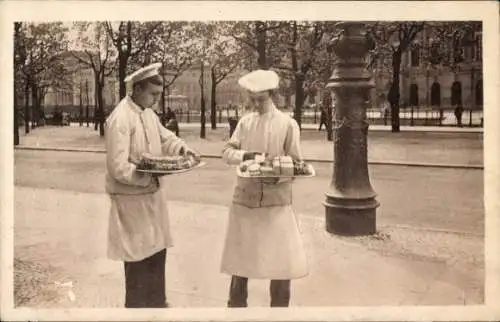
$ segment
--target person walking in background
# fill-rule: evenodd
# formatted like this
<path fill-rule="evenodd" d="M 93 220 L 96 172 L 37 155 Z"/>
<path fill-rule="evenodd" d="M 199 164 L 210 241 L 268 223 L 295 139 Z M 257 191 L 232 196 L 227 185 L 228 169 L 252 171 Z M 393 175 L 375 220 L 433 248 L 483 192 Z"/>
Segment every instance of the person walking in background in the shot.
<path fill-rule="evenodd" d="M 323 104 L 320 109 L 320 122 L 319 126 L 318 131 L 321 131 L 321 129 L 323 125 L 327 128 L 327 115 L 326 106 Z"/>
<path fill-rule="evenodd" d="M 390 116 L 390 105 L 388 101 L 386 100 L 384 100 L 383 103 L 382 110 L 384 122 L 384 125 L 387 125 L 389 116 Z"/>
<path fill-rule="evenodd" d="M 170 107 L 167 108 L 166 117 L 166 122 L 167 124 L 170 120 L 175 119 L 176 119 L 176 115 L 175 114 L 171 109 Z"/>
<path fill-rule="evenodd" d="M 167 108 L 166 119 L 167 125 L 166 123 L 166 128 L 174 133 L 175 133 L 176 136 L 179 137 L 179 127 L 178 122 L 176 118 L 176 114 L 170 108 Z"/>
<path fill-rule="evenodd" d="M 221 271 L 231 276 L 228 307 L 247 307 L 248 279 L 270 279 L 271 307 L 289 307 L 291 280 L 303 277 L 308 274 L 307 263 L 298 225 L 298 219 L 292 208 L 292 179 L 248 179 L 238 177 L 230 210 L 221 266 Z M 223 160 L 229 164 L 238 164 L 246 160 L 254 159 L 257 154 L 266 153 L 270 158 L 287 155 L 298 161 L 303 159 L 300 147 L 300 132 L 297 122 L 286 114 L 278 110 L 272 100 L 272 91 L 278 87 L 279 76 L 273 71 L 257 70 L 246 75 L 239 79 L 239 85 L 249 91 L 250 99 L 256 111 L 247 114 L 240 119 L 233 134 L 223 149 Z"/>
<path fill-rule="evenodd" d="M 461 104 L 459 104 L 455 107 L 454 112 L 457 121 L 457 125 L 458 127 L 462 127 L 462 122 L 463 108 Z"/>
<path fill-rule="evenodd" d="M 124 262 L 125 286 L 125 308 L 158 308 L 167 307 L 165 288 L 165 271 L 166 249 L 172 245 L 167 205 L 159 176 L 137 172 L 135 167 L 140 161 L 142 154 L 146 152 L 157 156 L 166 155 L 195 154 L 184 142 L 163 126 L 152 108 L 156 105 L 162 94 L 163 82 L 158 70 L 162 64 L 152 64 L 133 73 L 125 79 L 129 93 L 120 102 L 106 120 L 105 130 L 107 172 L 106 177 L 106 190 L 110 197 L 111 203 L 108 228 L 108 258 Z"/>

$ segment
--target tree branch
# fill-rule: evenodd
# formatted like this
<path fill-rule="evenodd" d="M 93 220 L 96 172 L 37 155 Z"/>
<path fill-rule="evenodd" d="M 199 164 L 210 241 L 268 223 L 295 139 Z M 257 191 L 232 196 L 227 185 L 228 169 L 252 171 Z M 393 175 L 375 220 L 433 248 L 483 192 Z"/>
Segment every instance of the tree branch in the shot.
<path fill-rule="evenodd" d="M 239 37 L 234 35 L 230 35 L 231 37 L 240 42 L 255 50 L 257 50 L 258 49 L 256 45 L 241 37 Z"/>
<path fill-rule="evenodd" d="M 107 32 L 109 36 L 112 40 L 113 44 L 117 47 L 119 47 L 118 38 L 119 38 L 118 35 L 115 39 L 114 34 L 114 32 L 112 28 L 111 23 L 107 22 L 105 22 L 104 25 Z"/>
<path fill-rule="evenodd" d="M 158 22 L 152 27 L 144 37 L 144 40 L 140 47 L 135 51 L 134 52 L 130 51 L 130 56 L 133 57 L 134 57 L 144 50 L 146 46 L 148 43 L 149 39 L 153 32 L 155 32 L 157 28 L 161 25 L 161 22 Z M 129 30 L 128 33 L 131 38 L 131 30 Z"/>

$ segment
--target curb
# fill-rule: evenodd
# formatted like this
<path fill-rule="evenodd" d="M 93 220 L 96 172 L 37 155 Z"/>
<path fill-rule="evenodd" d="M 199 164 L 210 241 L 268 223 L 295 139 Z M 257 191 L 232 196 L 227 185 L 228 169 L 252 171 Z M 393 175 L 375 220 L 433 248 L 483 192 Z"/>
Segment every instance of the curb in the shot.
<path fill-rule="evenodd" d="M 372 165 L 393 166 L 416 167 L 442 168 L 455 169 L 482 170 L 484 170 L 484 165 L 476 165 L 454 164 L 426 163 L 407 162 L 389 161 L 368 161 L 368 164 Z M 13 149 L 18 150 L 45 151 L 64 152 L 75 152 L 98 153 L 105 153 L 105 150 L 101 149 L 83 148 L 70 148 L 48 147 L 17 146 Z M 315 163 L 327 163 L 332 164 L 335 162 L 331 160 L 320 159 L 316 159 L 305 159 L 306 162 Z M 200 155 L 204 158 L 213 159 L 221 159 L 221 155 L 205 154 Z"/>
<path fill-rule="evenodd" d="M 407 128 L 401 128 L 400 133 L 435 133 L 458 134 L 484 134 L 484 128 L 476 127 L 461 129 L 454 130 L 453 131 L 454 127 L 448 127 L 436 128 L 430 127 L 427 129 L 417 129 L 411 127 Z M 385 132 L 392 133 L 390 128 L 375 128 L 369 127 L 368 130 L 370 132 Z M 179 124 L 180 129 L 182 132 L 182 128 L 196 129 L 199 128 L 199 124 L 195 126 L 189 125 L 182 127 L 182 124 Z M 307 127 L 302 127 L 300 131 L 318 131 L 317 128 Z M 228 125 L 220 126 L 218 125 L 217 129 L 229 129 Z M 324 133 L 324 130 L 321 131 Z"/>
<path fill-rule="evenodd" d="M 439 133 L 462 134 L 484 134 L 484 127 L 472 126 L 474 127 L 466 127 L 458 128 L 454 126 L 444 126 L 440 127 L 436 126 L 422 126 L 418 128 L 414 126 L 405 126 L 401 128 L 399 133 Z M 200 124 L 192 123 L 179 123 L 180 130 L 182 131 L 182 128 L 196 129 L 200 127 Z M 371 124 L 368 129 L 369 132 L 391 132 L 391 128 L 372 127 Z M 314 124 L 314 127 L 303 124 L 302 131 L 317 131 L 318 124 Z M 217 129 L 229 129 L 229 125 L 226 123 L 217 123 Z M 210 126 L 207 126 L 206 129 L 211 130 Z"/>

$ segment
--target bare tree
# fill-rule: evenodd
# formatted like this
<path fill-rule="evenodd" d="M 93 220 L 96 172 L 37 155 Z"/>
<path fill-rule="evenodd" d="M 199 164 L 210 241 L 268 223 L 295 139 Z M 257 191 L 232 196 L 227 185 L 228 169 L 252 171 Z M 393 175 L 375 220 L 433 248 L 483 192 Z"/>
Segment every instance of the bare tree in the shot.
<path fill-rule="evenodd" d="M 392 132 L 400 132 L 400 120 L 399 116 L 400 106 L 400 78 L 402 58 L 404 53 L 410 48 L 413 42 L 424 28 L 426 22 L 390 22 L 384 21 L 368 24 L 368 29 L 371 37 L 375 40 L 376 46 L 372 53 L 372 62 L 377 63 L 383 68 L 388 66 L 392 71 L 392 76 L 390 88 L 387 97 L 391 106 L 391 118 Z"/>
<path fill-rule="evenodd" d="M 118 74 L 119 86 L 119 95 L 120 99 L 124 98 L 126 94 L 125 78 L 127 74 L 129 61 L 145 50 L 153 39 L 155 39 L 154 35 L 162 24 L 161 22 L 144 22 L 122 21 L 117 23 L 107 22 L 104 23 L 104 27 L 117 53 Z"/>
<path fill-rule="evenodd" d="M 80 29 L 79 39 L 83 49 L 81 53 L 71 52 L 72 56 L 79 62 L 86 66 L 90 67 L 93 71 L 95 91 L 95 104 L 96 126 L 99 125 L 100 136 L 104 136 L 104 121 L 105 117 L 103 95 L 103 89 L 105 85 L 105 78 L 110 76 L 114 70 L 114 60 L 115 54 L 113 50 L 110 37 L 106 32 L 104 23 L 95 22 L 91 23 L 85 22 L 83 23 L 79 22 L 74 24 Z M 93 31 L 93 35 L 88 36 L 83 32 L 90 29 Z"/>
<path fill-rule="evenodd" d="M 64 77 L 64 67 L 57 58 L 59 54 L 66 50 L 67 45 L 66 30 L 61 23 L 50 23 L 16 23 L 15 28 L 15 55 L 17 62 L 17 72 L 14 77 L 21 77 L 24 88 L 24 113 L 25 131 L 29 134 L 31 121 L 35 124 L 39 122 L 40 117 L 43 113 L 38 96 L 41 93 L 39 88 L 42 84 L 44 77 L 49 74 L 53 77 L 60 78 Z M 30 110 L 30 100 L 33 106 Z"/>

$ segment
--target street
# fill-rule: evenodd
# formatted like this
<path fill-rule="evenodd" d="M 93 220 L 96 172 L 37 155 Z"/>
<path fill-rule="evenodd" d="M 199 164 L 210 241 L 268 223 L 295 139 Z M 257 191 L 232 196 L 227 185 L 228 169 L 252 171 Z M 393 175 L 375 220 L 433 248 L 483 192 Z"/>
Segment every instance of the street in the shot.
<path fill-rule="evenodd" d="M 330 143 L 325 141 L 323 132 L 303 130 L 301 138 L 305 158 L 322 161 L 313 163 L 317 177 L 296 180 L 294 188 L 294 207 L 301 217 L 306 250 L 311 264 L 311 277 L 296 282 L 295 306 L 335 305 L 425 305 L 482 303 L 484 283 L 484 230 L 483 171 L 477 168 L 483 164 L 482 133 L 405 132 L 394 134 L 383 132 L 370 132 L 368 157 L 373 162 L 369 167 L 371 184 L 378 195 L 377 224 L 378 232 L 375 236 L 346 238 L 327 234 L 324 227 L 324 195 L 330 184 L 332 172 L 332 152 Z M 106 234 L 109 202 L 104 189 L 105 159 L 103 141 L 93 129 L 76 127 L 42 127 L 21 138 L 21 148 L 14 151 L 15 173 L 15 305 L 34 307 L 121 307 L 123 297 L 122 267 L 117 263 L 106 259 Z M 218 271 L 226 217 L 236 177 L 234 169 L 217 158 L 206 158 L 207 165 L 199 170 L 164 178 L 175 239 L 175 247 L 169 251 L 167 293 L 177 307 L 224 306 L 228 279 Z M 207 156 L 219 156 L 228 129 L 207 130 L 207 140 L 199 139 L 197 127 L 188 127 L 180 133 L 188 144 Z M 266 305 L 267 285 L 262 281 L 250 284 L 256 305 Z M 89 148 L 99 152 L 23 150 L 22 148 L 53 147 L 74 150 Z M 359 276 L 368 268 L 372 273 L 358 281 Z M 70 300 L 69 291 L 75 292 L 76 300 Z M 448 167 L 429 167 L 424 164 L 444 165 Z M 404 164 L 418 164 L 412 168 Z"/>
<path fill-rule="evenodd" d="M 480 303 L 484 300 L 484 253 L 482 188 L 483 172 L 479 170 L 370 166 L 371 180 L 382 206 L 378 210 L 378 235 L 363 237 L 340 237 L 327 234 L 324 227 L 323 195 L 329 184 L 331 169 L 329 164 L 316 164 L 317 178 L 297 180 L 295 187 L 295 208 L 300 215 L 304 241 L 311 272 L 309 277 L 294 282 L 293 306 L 380 305 L 458 305 Z M 20 306 L 53 308 L 74 307 L 119 307 L 123 305 L 123 269 L 120 263 L 106 260 L 106 235 L 109 201 L 104 193 L 104 153 L 24 151 L 15 151 L 15 303 Z M 167 263 L 167 294 L 176 307 L 220 307 L 225 305 L 228 277 L 219 273 L 220 254 L 229 202 L 235 177 L 233 170 L 219 159 L 207 159 L 207 166 L 196 171 L 165 178 L 175 244 L 169 252 Z M 250 289 L 250 305 L 267 306 L 267 281 L 252 281 Z"/>
<path fill-rule="evenodd" d="M 381 205 L 377 212 L 377 219 L 380 224 L 407 225 L 422 228 L 431 228 L 479 234 L 483 233 L 484 224 L 483 187 L 483 171 L 477 170 L 400 167 L 375 165 L 370 167 L 371 182 L 378 195 L 378 199 Z M 54 152 L 46 151 L 15 151 L 15 185 L 38 188 L 46 188 L 89 193 L 104 193 L 105 155 L 97 153 Z M 208 165 L 202 169 L 178 176 L 170 176 L 164 179 L 167 187 L 166 192 L 171 200 L 202 203 L 227 206 L 230 202 L 235 176 L 234 170 L 219 159 L 206 159 Z M 314 163 L 317 176 L 311 179 L 301 179 L 296 181 L 294 194 L 295 198 L 294 205 L 298 212 L 319 217 L 324 216 L 324 194 L 329 186 L 332 170 L 332 164 Z M 169 185 L 176 189 L 168 189 Z"/>

